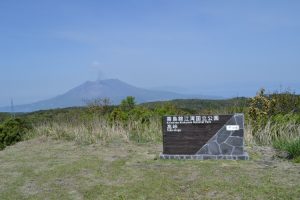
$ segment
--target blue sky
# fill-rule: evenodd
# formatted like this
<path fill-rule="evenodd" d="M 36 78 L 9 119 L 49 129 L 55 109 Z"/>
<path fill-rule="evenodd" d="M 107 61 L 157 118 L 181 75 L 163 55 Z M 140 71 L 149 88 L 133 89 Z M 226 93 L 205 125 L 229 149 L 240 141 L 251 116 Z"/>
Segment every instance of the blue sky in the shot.
<path fill-rule="evenodd" d="M 245 1 L 203 0 L 109 0 L 105 1 L 97 0 L 0 0 L 0 106 L 9 105 L 11 97 L 17 105 L 32 102 L 58 95 L 88 80 L 95 80 L 99 78 L 116 78 L 137 86 L 147 88 L 174 88 L 179 92 L 184 92 L 228 97 L 241 96 L 253 96 L 261 86 L 271 91 L 284 87 L 289 87 L 299 93 L 300 83 L 300 1 L 252 0 Z"/>

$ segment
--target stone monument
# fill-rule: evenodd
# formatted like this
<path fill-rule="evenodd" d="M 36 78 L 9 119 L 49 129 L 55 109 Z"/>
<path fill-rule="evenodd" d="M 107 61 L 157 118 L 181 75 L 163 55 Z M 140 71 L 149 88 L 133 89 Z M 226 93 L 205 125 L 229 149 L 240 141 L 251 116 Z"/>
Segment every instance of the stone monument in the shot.
<path fill-rule="evenodd" d="M 160 158 L 165 159 L 198 159 L 202 160 L 209 159 L 218 159 L 241 160 L 247 160 L 250 158 L 244 148 L 244 115 L 240 113 L 232 115 L 201 115 L 179 116 L 167 116 L 163 117 L 162 129 L 163 131 L 163 153 L 160 154 Z"/>

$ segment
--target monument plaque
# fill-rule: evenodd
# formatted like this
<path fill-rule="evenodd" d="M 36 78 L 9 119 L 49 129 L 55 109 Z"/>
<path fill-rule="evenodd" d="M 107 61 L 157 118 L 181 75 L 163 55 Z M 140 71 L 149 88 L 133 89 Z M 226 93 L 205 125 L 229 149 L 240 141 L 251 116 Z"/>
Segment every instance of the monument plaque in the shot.
<path fill-rule="evenodd" d="M 200 115 L 178 116 L 167 116 L 163 117 L 162 129 L 163 131 L 163 153 L 159 156 L 164 159 L 168 159 L 172 158 L 177 159 L 221 159 L 244 160 L 249 159 L 248 155 L 244 150 L 244 114 L 235 114 L 233 115 Z"/>

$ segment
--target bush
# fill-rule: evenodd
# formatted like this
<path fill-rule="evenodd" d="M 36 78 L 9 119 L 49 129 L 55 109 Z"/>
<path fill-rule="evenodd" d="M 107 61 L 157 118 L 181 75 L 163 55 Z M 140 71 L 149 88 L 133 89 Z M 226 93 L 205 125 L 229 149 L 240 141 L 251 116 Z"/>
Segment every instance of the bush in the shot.
<path fill-rule="evenodd" d="M 120 105 L 120 109 L 125 112 L 129 112 L 130 110 L 134 109 L 136 104 L 135 99 L 135 97 L 131 96 L 127 96 L 126 98 L 122 100 Z"/>
<path fill-rule="evenodd" d="M 250 103 L 249 108 L 248 115 L 251 122 L 255 122 L 255 124 L 261 125 L 265 125 L 269 117 L 273 115 L 274 111 L 273 112 L 274 104 L 274 100 L 269 98 L 265 93 L 265 89 L 261 89 L 257 94 L 256 96 L 250 99 Z"/>
<path fill-rule="evenodd" d="M 263 144 L 271 144 L 275 141 L 281 140 L 284 141 L 290 141 L 291 138 L 298 138 L 299 133 L 300 121 L 300 116 L 298 112 L 300 105 L 300 97 L 294 94 L 287 90 L 281 93 L 276 92 L 269 94 L 265 94 L 265 90 L 261 89 L 254 98 L 250 98 L 249 110 L 248 108 L 247 117 L 251 126 L 251 135 L 256 139 Z M 291 144 L 287 143 L 284 142 L 284 146 Z M 292 144 L 292 146 L 296 144 Z"/>
<path fill-rule="evenodd" d="M 291 159 L 299 158 L 300 156 L 300 138 L 296 138 L 298 139 L 290 140 L 281 140 L 275 141 L 273 145 L 274 145 L 275 148 L 288 152 L 290 160 Z"/>
<path fill-rule="evenodd" d="M 274 100 L 273 111 L 274 109 L 274 114 L 284 114 L 295 113 L 299 112 L 300 104 L 300 97 L 288 89 L 284 90 L 286 91 L 276 92 L 275 92 L 269 95 L 269 99 L 270 98 Z"/>
<path fill-rule="evenodd" d="M 109 120 L 112 123 L 117 121 L 118 122 L 126 122 L 128 119 L 128 113 L 123 111 L 118 107 L 117 107 L 110 113 Z"/>
<path fill-rule="evenodd" d="M 269 118 L 276 116 L 279 116 L 276 118 L 283 118 L 283 116 L 288 115 L 294 115 L 294 118 L 300 107 L 300 97 L 288 91 L 282 92 L 281 93 L 275 92 L 271 94 L 265 94 L 265 90 L 261 89 L 254 98 L 251 98 L 250 103 L 248 114 L 250 121 L 254 122 L 260 125 L 265 125 Z M 300 121 L 299 116 L 297 119 L 297 117 L 293 119 Z"/>
<path fill-rule="evenodd" d="M 291 113 L 289 114 L 281 114 L 273 115 L 271 118 L 272 123 L 282 124 L 286 124 L 292 122 L 296 124 L 300 124 L 300 116 L 299 114 L 295 114 Z"/>
<path fill-rule="evenodd" d="M 27 131 L 31 129 L 31 126 L 23 120 L 18 118 L 14 119 L 11 118 L 11 119 L 6 120 L 0 127 L 0 149 L 4 149 L 7 146 L 15 144 L 17 142 L 21 141 L 23 137 L 27 132 Z"/>
<path fill-rule="evenodd" d="M 110 112 L 111 112 L 111 100 L 108 98 L 98 98 L 91 100 L 87 100 L 86 102 L 89 113 L 93 114 L 94 115 L 104 115 Z"/>
<path fill-rule="evenodd" d="M 295 164 L 296 163 L 300 163 L 300 156 L 299 156 L 295 158 L 294 159 Z"/>
<path fill-rule="evenodd" d="M 184 111 L 179 109 L 173 104 L 169 102 L 165 102 L 167 103 L 162 103 L 164 104 L 159 105 L 154 109 L 154 113 L 159 116 L 169 115 L 184 114 L 189 114 L 185 112 Z"/>

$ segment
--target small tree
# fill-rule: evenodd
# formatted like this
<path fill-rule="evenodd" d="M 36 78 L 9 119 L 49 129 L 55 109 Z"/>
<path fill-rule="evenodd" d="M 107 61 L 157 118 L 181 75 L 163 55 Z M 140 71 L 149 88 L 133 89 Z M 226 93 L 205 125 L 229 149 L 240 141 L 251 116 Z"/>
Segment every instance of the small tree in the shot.
<path fill-rule="evenodd" d="M 94 114 L 105 114 L 109 112 L 111 104 L 111 102 L 109 98 L 97 98 L 95 99 L 86 101 L 87 106 L 90 112 Z"/>
<path fill-rule="evenodd" d="M 125 112 L 129 112 L 130 110 L 134 109 L 136 104 L 135 99 L 135 97 L 131 96 L 127 96 L 126 98 L 122 100 L 120 106 L 121 110 Z"/>
<path fill-rule="evenodd" d="M 133 96 L 129 96 L 127 97 L 120 102 L 122 103 L 111 112 L 109 117 L 110 121 L 117 121 L 124 122 L 128 120 L 132 114 L 133 117 L 132 113 L 136 106 L 135 99 Z"/>

